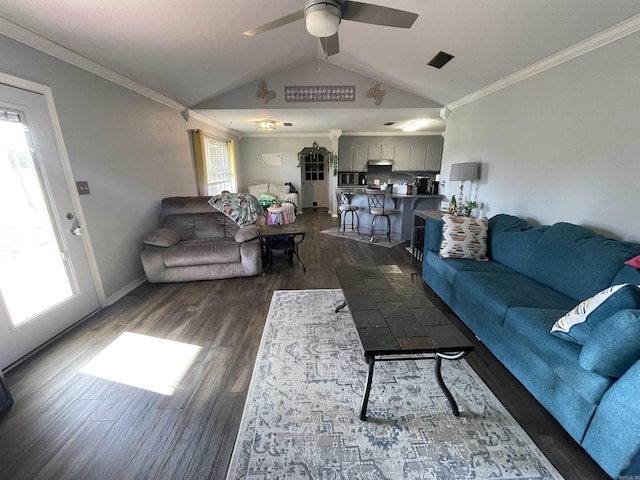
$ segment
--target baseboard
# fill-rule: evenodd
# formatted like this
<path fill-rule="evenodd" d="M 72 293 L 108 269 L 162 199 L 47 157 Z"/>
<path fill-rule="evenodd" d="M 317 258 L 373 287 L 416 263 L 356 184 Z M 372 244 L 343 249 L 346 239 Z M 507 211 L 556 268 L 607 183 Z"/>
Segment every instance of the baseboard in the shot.
<path fill-rule="evenodd" d="M 146 275 L 143 275 L 117 292 L 107 298 L 106 299 L 105 307 L 113 304 L 141 285 L 147 281 Z"/>

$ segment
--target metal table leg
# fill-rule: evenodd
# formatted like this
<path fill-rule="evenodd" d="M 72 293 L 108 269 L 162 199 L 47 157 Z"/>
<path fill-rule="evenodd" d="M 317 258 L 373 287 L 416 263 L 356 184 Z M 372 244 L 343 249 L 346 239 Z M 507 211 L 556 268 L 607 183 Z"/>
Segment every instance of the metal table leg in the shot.
<path fill-rule="evenodd" d="M 335 313 L 337 313 L 347 305 L 346 301 L 347 300 L 343 299 L 342 303 L 335 308 Z"/>
<path fill-rule="evenodd" d="M 366 421 L 367 417 L 366 415 L 373 375 L 375 362 L 375 357 L 369 356 L 365 356 L 365 363 L 369 364 L 369 368 L 367 382 L 362 404 L 361 411 L 359 417 L 360 421 Z"/>
<path fill-rule="evenodd" d="M 454 416 L 458 416 L 460 415 L 458 406 L 453 396 L 449 390 L 446 386 L 442 377 L 441 370 L 441 363 L 443 358 L 450 360 L 457 360 L 462 358 L 467 355 L 468 352 L 460 352 L 453 354 L 436 354 L 435 369 L 435 373 L 438 384 L 445 395 L 451 407 Z"/>

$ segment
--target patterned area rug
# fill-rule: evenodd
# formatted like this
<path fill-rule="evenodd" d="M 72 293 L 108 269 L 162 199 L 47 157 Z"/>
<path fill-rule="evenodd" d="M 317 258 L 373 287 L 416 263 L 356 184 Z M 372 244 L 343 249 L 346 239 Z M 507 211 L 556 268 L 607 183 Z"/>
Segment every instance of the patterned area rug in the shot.
<path fill-rule="evenodd" d="M 558 479 L 562 478 L 497 399 L 464 361 L 443 361 L 443 376 L 460 406 L 461 416 L 455 418 L 434 377 L 432 360 L 377 363 L 369 405 L 369 422 L 360 422 L 358 414 L 368 372 L 349 311 L 333 312 L 343 297 L 340 290 L 274 291 L 227 479 L 329 479 L 333 480 L 376 479 Z"/>
<path fill-rule="evenodd" d="M 338 232 L 338 226 L 330 229 L 321 231 L 321 233 L 337 237 L 361 242 L 370 243 L 370 232 L 361 228 L 360 230 L 360 234 L 347 228 L 346 232 L 342 231 Z M 404 242 L 401 240 L 397 240 L 391 235 L 391 242 L 388 241 L 385 232 L 375 233 L 373 245 L 381 246 L 389 248 L 396 246 Z"/>

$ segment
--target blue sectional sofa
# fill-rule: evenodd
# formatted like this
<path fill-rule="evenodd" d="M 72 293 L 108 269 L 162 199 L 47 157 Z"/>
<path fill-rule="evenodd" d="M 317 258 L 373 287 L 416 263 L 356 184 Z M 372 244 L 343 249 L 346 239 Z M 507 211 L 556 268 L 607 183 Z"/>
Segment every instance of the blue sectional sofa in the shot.
<path fill-rule="evenodd" d="M 487 240 L 489 262 L 439 257 L 443 221 L 429 219 L 426 226 L 423 279 L 493 353 L 601 466 L 613 478 L 640 475 L 640 340 L 629 344 L 629 339 L 640 339 L 640 306 L 617 313 L 602 326 L 594 330 L 583 346 L 549 334 L 553 324 L 578 304 L 610 286 L 626 283 L 640 285 L 640 270 L 623 263 L 640 254 L 640 245 L 609 239 L 583 227 L 567 223 L 536 227 L 521 218 L 508 215 L 497 215 L 489 220 Z M 603 375 L 602 370 L 611 375 L 611 364 L 600 368 L 587 358 L 595 351 L 600 362 L 614 362 L 615 376 Z"/>

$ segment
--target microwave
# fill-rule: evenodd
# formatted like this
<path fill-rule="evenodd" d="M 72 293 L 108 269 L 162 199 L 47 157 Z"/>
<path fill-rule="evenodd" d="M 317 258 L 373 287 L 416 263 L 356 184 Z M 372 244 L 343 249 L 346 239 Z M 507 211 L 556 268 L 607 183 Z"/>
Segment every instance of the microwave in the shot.
<path fill-rule="evenodd" d="M 362 172 L 339 172 L 339 177 L 338 182 L 340 186 L 351 185 L 366 185 L 366 173 Z"/>

